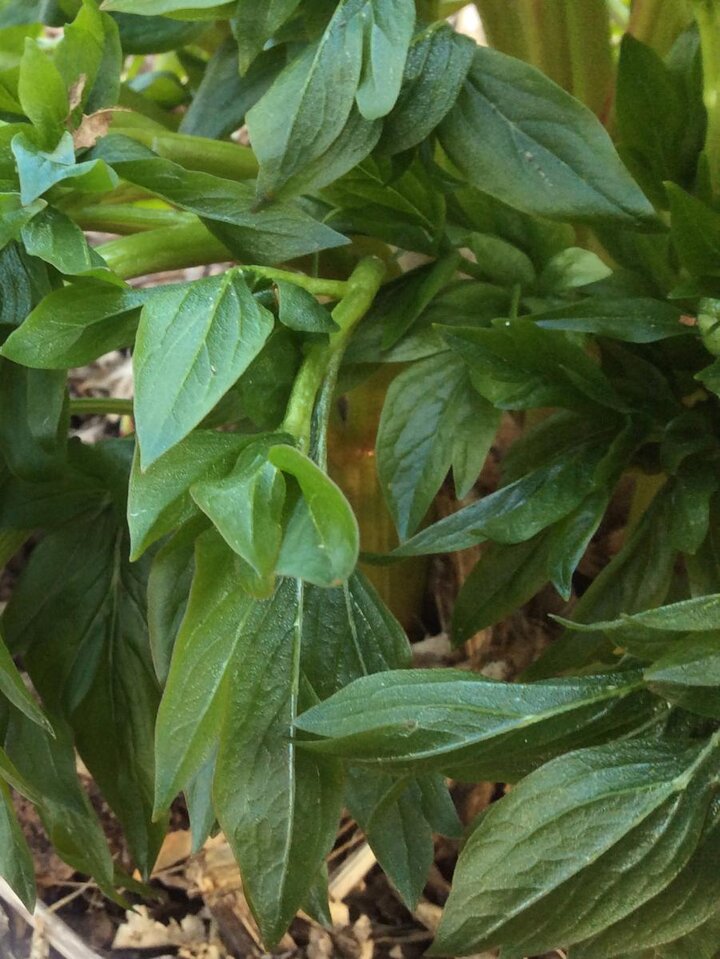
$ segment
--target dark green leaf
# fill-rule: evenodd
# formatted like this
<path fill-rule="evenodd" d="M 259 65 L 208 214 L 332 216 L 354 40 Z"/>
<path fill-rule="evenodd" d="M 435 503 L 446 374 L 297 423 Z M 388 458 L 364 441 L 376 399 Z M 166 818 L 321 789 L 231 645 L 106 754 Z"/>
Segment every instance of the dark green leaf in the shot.
<path fill-rule="evenodd" d="M 497 430 L 499 414 L 472 390 L 461 361 L 449 354 L 441 354 L 410 366 L 393 381 L 386 396 L 376 442 L 379 479 L 401 539 L 405 539 L 417 529 L 450 468 L 458 460 L 462 466 L 456 479 L 461 495 L 474 483 Z"/>
<path fill-rule="evenodd" d="M 488 949 L 502 943 L 507 959 L 517 959 L 553 948 L 559 942 L 567 946 L 597 934 L 629 915 L 667 888 L 695 851 L 711 801 L 710 781 L 716 773 L 717 747 L 715 740 L 682 748 L 677 744 L 642 739 L 583 750 L 555 759 L 525 779 L 509 796 L 491 807 L 463 849 L 434 949 L 436 953 L 455 954 Z M 534 856 L 527 860 L 531 842 Z"/>
<path fill-rule="evenodd" d="M 543 529 L 570 513 L 595 486 L 597 470 L 605 450 L 592 441 L 576 443 L 545 465 L 423 530 L 394 551 L 395 556 L 408 556 L 463 549 L 489 539 L 502 543 L 515 543 L 527 540 Z"/>
<path fill-rule="evenodd" d="M 289 203 L 276 203 L 265 209 L 257 209 L 254 187 L 250 184 L 229 180 L 206 173 L 185 170 L 179 165 L 156 156 L 148 150 L 121 135 L 111 135 L 102 139 L 92 155 L 104 156 L 122 177 L 160 196 L 183 209 L 198 214 L 239 259 L 256 263 L 275 263 L 321 250 L 345 244 L 345 238 L 306 214 L 300 207 Z"/>
<path fill-rule="evenodd" d="M 521 210 L 552 218 L 591 221 L 613 220 L 638 225 L 654 219 L 653 209 L 622 165 L 605 130 L 590 111 L 531 66 L 489 48 L 479 48 L 457 102 L 438 129 L 441 143 L 452 161 L 473 185 Z"/>
<path fill-rule="evenodd" d="M 285 51 L 281 46 L 265 51 L 256 58 L 244 77 L 239 76 L 237 43 L 228 38 L 216 51 L 208 63 L 199 87 L 184 115 L 179 128 L 181 132 L 197 136 L 220 138 L 229 135 L 241 126 L 247 113 L 264 94 L 279 71 L 285 63 Z"/>
<path fill-rule="evenodd" d="M 124 828 L 136 862 L 145 873 L 152 867 L 164 830 L 162 824 L 151 825 L 152 787 L 154 778 L 153 729 L 159 693 L 153 671 L 147 638 L 144 579 L 147 565 L 127 563 L 127 542 L 110 511 L 49 534 L 36 548 L 5 612 L 5 632 L 11 649 L 23 649 L 29 674 L 49 707 L 70 722 L 80 754 Z"/>
<path fill-rule="evenodd" d="M 21 712 L 32 721 L 47 731 L 51 731 L 52 727 L 39 705 L 25 684 L 2 638 L 0 638 L 0 692 Z"/>
<path fill-rule="evenodd" d="M 692 328 L 682 323 L 682 312 L 671 303 L 642 297 L 623 299 L 603 298 L 586 299 L 533 314 L 531 318 L 534 323 L 545 329 L 570 331 L 582 333 L 591 333 L 633 343 L 647 343 L 693 333 Z"/>
<path fill-rule="evenodd" d="M 679 149 L 687 121 L 687 112 L 679 80 L 651 47 L 627 34 L 622 39 L 615 106 L 619 139 L 623 156 L 627 158 L 631 168 L 654 195 L 662 198 L 662 181 L 680 178 L 682 155 Z"/>
<path fill-rule="evenodd" d="M 283 281 L 276 281 L 278 295 L 279 307 L 278 317 L 281 323 L 290 329 L 308 333 L 328 333 L 338 328 L 328 310 L 319 304 L 314 296 L 294 284 Z"/>
<path fill-rule="evenodd" d="M 341 586 L 331 589 L 307 585 L 304 590 L 302 668 L 317 695 L 323 700 L 358 677 L 391 669 L 410 665 L 410 648 L 404 632 L 363 574 L 357 571 Z"/>
<path fill-rule="evenodd" d="M 578 247 L 569 247 L 555 254 L 546 264 L 539 279 L 539 285 L 543 291 L 560 294 L 600 282 L 613 275 L 612 269 L 594 252 Z"/>
<path fill-rule="evenodd" d="M 338 145 L 342 154 L 347 137 L 344 131 L 350 118 L 361 77 L 363 54 L 364 21 L 370 14 L 372 0 L 342 0 L 319 42 L 305 49 L 280 73 L 268 91 L 249 112 L 247 118 L 251 141 L 260 164 L 258 196 L 269 198 L 300 192 L 326 184 L 355 165 L 365 155 L 373 148 L 381 131 L 377 122 L 362 121 L 359 148 L 353 145 L 347 163 L 337 159 Z M 324 160 L 320 168 L 315 164 L 329 152 L 335 152 L 332 173 Z"/>
<path fill-rule="evenodd" d="M 207 523 L 203 518 L 199 517 L 184 525 L 168 539 L 153 557 L 148 578 L 147 596 L 148 610 L 148 637 L 156 675 L 162 686 L 167 680 L 174 643 L 187 606 L 189 593 L 195 568 L 194 560 L 195 544 L 198 535 L 206 529 Z"/>
<path fill-rule="evenodd" d="M 54 290 L 40 302 L 19 329 L 6 340 L 2 348 L 2 354 L 15 362 L 35 368 L 50 369 L 65 369 L 90 362 L 104 353 L 129 345 L 133 340 L 138 321 L 138 310 L 146 298 L 142 291 L 95 281 L 85 281 Z"/>
<path fill-rule="evenodd" d="M 22 480 L 41 481 L 59 478 L 65 467 L 68 415 L 65 372 L 40 370 L 27 370 L 2 358 L 0 366 L 0 449 L 10 471 Z"/>
<path fill-rule="evenodd" d="M 666 188 L 670 203 L 672 240 L 680 261 L 693 276 L 720 276 L 720 214 L 703 202 L 687 193 L 675 184 L 667 183 Z"/>
<path fill-rule="evenodd" d="M 414 909 L 425 885 L 434 856 L 432 829 L 422 811 L 422 792 L 419 780 L 409 777 L 398 779 L 383 773 L 363 769 L 350 771 L 347 802 L 352 815 L 365 834 L 381 866 L 409 909 Z"/>
<path fill-rule="evenodd" d="M 127 54 L 146 54 L 167 52 L 194 41 L 207 29 L 207 25 L 201 22 L 176 20 L 165 17 L 114 12 L 110 14 L 117 24 L 123 52 Z"/>
<path fill-rule="evenodd" d="M 320 865 L 333 844 L 342 803 L 343 772 L 335 762 L 313 757 L 298 751 L 289 733 L 296 716 L 302 622 L 302 584 L 288 579 L 280 583 L 273 598 L 260 607 L 252 630 L 245 633 L 242 651 L 238 649 L 231 671 L 232 689 L 222 727 L 214 789 L 218 819 L 243 870 L 244 887 L 266 944 L 278 942 L 296 911 L 304 903 Z"/>
<path fill-rule="evenodd" d="M 598 405 L 621 411 L 625 408 L 622 400 L 616 393 L 610 380 L 575 340 L 563 332 L 538 329 L 529 317 L 516 320 L 504 320 L 493 329 L 455 328 L 441 328 L 446 341 L 468 364 L 473 384 L 483 396 L 500 409 L 523 409 L 548 406 L 559 406 L 583 410 Z"/>
<path fill-rule="evenodd" d="M 9 884 L 29 911 L 34 909 L 36 894 L 33 858 L 15 815 L 11 794 L 6 784 L 0 779 L 0 874 Z"/>
<path fill-rule="evenodd" d="M 582 631 L 599 630 L 610 632 L 626 629 L 631 626 L 641 627 L 645 629 L 667 631 L 700 632 L 720 629 L 720 594 L 702 596 L 632 614 L 625 614 L 616 619 L 585 624 L 567 621 L 567 625 L 574 629 Z"/>
<path fill-rule="evenodd" d="M 433 768 L 457 779 L 515 781 L 550 758 L 580 744 L 585 745 L 638 726 L 652 714 L 652 699 L 642 692 L 642 675 L 638 672 L 555 680 L 532 685 L 501 683 L 461 670 L 414 670 L 388 671 L 358 680 L 298 717 L 296 728 L 319 739 L 306 744 L 314 751 L 335 755 L 353 763 L 369 764 L 395 772 Z"/>
<path fill-rule="evenodd" d="M 27 252 L 49 263 L 62 273 L 69 276 L 91 273 L 101 279 L 104 273 L 112 283 L 114 278 L 101 256 L 89 246 L 84 234 L 76 224 L 57 209 L 49 207 L 39 213 L 22 228 L 22 239 Z"/>
<path fill-rule="evenodd" d="M 191 485 L 201 479 L 208 481 L 224 477 L 232 468 L 242 450 L 252 442 L 252 437 L 245 435 L 198 430 L 191 433 L 171 450 L 159 461 L 143 471 L 136 450 L 131 473 L 128 494 L 128 522 L 132 544 L 131 557 L 136 560 L 155 541 L 180 526 L 198 512 L 189 493 Z"/>
<path fill-rule="evenodd" d="M 135 408 L 142 467 L 147 468 L 188 434 L 210 411 L 247 368 L 262 347 L 273 327 L 273 317 L 252 295 L 240 271 L 230 270 L 224 274 L 165 289 L 146 303 L 141 314 L 134 355 L 136 397 Z M 165 384 L 160 397 L 156 388 L 158 383 Z"/>
<path fill-rule="evenodd" d="M 266 43 L 291 16 L 299 4 L 299 0 L 270 0 L 260 6 L 252 0 L 239 0 L 235 8 L 232 22 L 233 32 L 237 42 L 236 71 L 245 76 L 252 62 L 263 49 Z"/>
<path fill-rule="evenodd" d="M 459 35 L 446 24 L 436 23 L 415 37 L 409 48 L 401 90 L 395 106 L 387 118 L 380 144 L 382 151 L 393 154 L 400 153 L 417 145 L 430 135 L 454 104 L 472 62 L 475 46 L 471 39 Z"/>
<path fill-rule="evenodd" d="M 79 121 L 83 114 L 90 114 L 101 109 L 111 107 L 117 103 L 120 91 L 120 76 L 122 68 L 122 52 L 118 28 L 115 22 L 108 14 L 101 13 L 93 3 L 83 3 L 73 22 L 65 26 L 62 39 L 53 60 L 62 77 L 66 88 L 74 93 L 73 101 L 70 105 L 73 117 Z"/>
<path fill-rule="evenodd" d="M 692 712 L 715 718 L 720 718 L 720 632 L 703 632 L 698 634 L 685 636 L 675 641 L 645 672 L 645 678 L 652 689 L 660 695 Z"/>
<path fill-rule="evenodd" d="M 113 864 L 109 849 L 99 821 L 79 782 L 76 771 L 76 759 L 71 732 L 64 724 L 56 722 L 52 737 L 20 715 L 10 715 L 5 742 L 5 748 L 23 777 L 39 792 L 39 810 L 42 821 L 55 850 L 74 869 L 92 876 L 106 893 L 113 893 Z"/>
<path fill-rule="evenodd" d="M 460 644 L 471 638 L 478 631 L 499 622 L 533 597 L 549 579 L 548 554 L 554 540 L 553 530 L 541 532 L 524 542 L 509 544 L 490 543 L 484 548 L 480 558 L 463 584 L 453 608 L 452 627 L 453 643 Z"/>

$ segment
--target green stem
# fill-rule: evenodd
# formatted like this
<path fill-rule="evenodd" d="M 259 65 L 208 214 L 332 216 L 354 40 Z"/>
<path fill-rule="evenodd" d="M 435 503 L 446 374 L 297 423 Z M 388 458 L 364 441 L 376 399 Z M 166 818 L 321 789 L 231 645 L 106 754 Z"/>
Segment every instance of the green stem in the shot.
<path fill-rule="evenodd" d="M 254 179 L 258 172 L 258 164 L 251 148 L 231 142 L 215 140 L 208 138 L 131 126 L 127 128 L 116 122 L 113 126 L 113 130 L 140 142 L 162 157 L 175 162 L 189 169 L 210 173 L 229 179 L 238 180 Z"/>
<path fill-rule="evenodd" d="M 122 234 L 122 235 L 181 225 L 196 224 L 198 221 L 195 215 L 173 210 L 133 205 L 107 203 L 71 208 L 64 208 L 64 212 L 69 216 L 84 230 Z"/>
<path fill-rule="evenodd" d="M 583 0 L 582 4 L 574 0 L 564 0 L 567 30 L 569 58 L 572 73 L 571 92 L 599 117 L 604 118 L 609 113 L 614 82 L 614 68 L 611 43 L 610 15 L 605 0 Z"/>
<path fill-rule="evenodd" d="M 680 32 L 688 26 L 692 20 L 692 9 L 688 0 L 634 0 L 628 25 L 628 30 L 635 38 L 652 47 L 662 57 L 667 53 Z"/>
<path fill-rule="evenodd" d="M 331 313 L 339 328 L 329 337 L 327 343 L 318 343 L 309 352 L 295 381 L 282 428 L 297 439 L 299 447 L 305 452 L 309 451 L 313 418 L 318 395 L 328 374 L 341 358 L 353 329 L 370 307 L 385 274 L 385 265 L 373 256 L 361 260 L 347 281 L 345 295 Z"/>
<path fill-rule="evenodd" d="M 174 270 L 232 260 L 234 256 L 205 227 L 201 221 L 152 230 L 117 239 L 101 245 L 97 249 L 112 270 L 123 279 L 169 270 Z"/>
<path fill-rule="evenodd" d="M 714 193 L 720 194 L 720 0 L 694 0 L 694 8 L 700 34 L 703 68 L 703 95 L 708 119 L 705 145 L 705 152 L 711 185 Z"/>
<path fill-rule="evenodd" d="M 530 60 L 525 32 L 525 26 L 522 15 L 523 11 L 520 0 L 476 0 L 475 4 L 481 19 L 486 38 L 490 46 L 507 54 L 526 61 Z"/>
<path fill-rule="evenodd" d="M 349 282 L 316 277 L 294 272 L 269 267 L 253 266 L 243 266 L 242 270 L 274 281 L 278 280 L 288 282 L 305 290 L 315 296 L 325 296 L 335 299 L 340 299 L 346 295 L 348 291 Z"/>
<path fill-rule="evenodd" d="M 70 398 L 69 407 L 71 415 L 133 415 L 133 400 L 113 397 L 83 397 L 81 398 Z"/>

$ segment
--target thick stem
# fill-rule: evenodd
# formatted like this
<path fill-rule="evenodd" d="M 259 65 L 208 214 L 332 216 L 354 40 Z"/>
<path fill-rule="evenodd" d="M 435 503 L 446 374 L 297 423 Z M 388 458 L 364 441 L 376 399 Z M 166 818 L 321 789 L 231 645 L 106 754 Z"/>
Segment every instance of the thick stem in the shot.
<path fill-rule="evenodd" d="M 81 397 L 79 398 L 70 398 L 69 407 L 71 415 L 133 415 L 133 400 L 111 397 Z"/>
<path fill-rule="evenodd" d="M 700 33 L 703 67 L 703 95 L 708 119 L 705 147 L 705 153 L 711 185 L 715 194 L 720 194 L 720 0 L 694 0 L 694 8 Z"/>
<path fill-rule="evenodd" d="M 196 224 L 198 221 L 194 214 L 185 213 L 168 208 L 164 209 L 134 205 L 106 203 L 64 209 L 65 213 L 69 216 L 84 230 L 115 233 L 123 235 L 182 225 Z"/>
<path fill-rule="evenodd" d="M 523 20 L 524 4 L 523 0 L 476 0 L 475 4 L 481 19 L 486 38 L 490 46 L 516 58 L 531 62 L 529 54 L 525 32 L 526 28 Z"/>
<path fill-rule="evenodd" d="M 309 352 L 295 381 L 282 429 L 294 436 L 302 450 L 307 452 L 310 446 L 313 415 L 317 399 L 327 374 L 344 350 L 354 328 L 370 307 L 385 274 L 385 264 L 373 257 L 367 257 L 359 263 L 347 281 L 346 292 L 331 314 L 339 328 L 328 338 L 328 343 L 318 343 Z"/>
<path fill-rule="evenodd" d="M 119 276 L 125 279 L 168 270 L 174 270 L 232 260 L 234 256 L 198 221 L 196 222 L 153 230 L 113 240 L 98 247 L 97 251 L 102 255 L 110 268 Z"/>
<path fill-rule="evenodd" d="M 650 46 L 659 54 L 664 57 L 677 37 L 692 21 L 692 10 L 689 0 L 634 0 L 628 25 L 628 31 L 637 39 Z"/>
<path fill-rule="evenodd" d="M 603 120 L 607 117 L 611 105 L 614 83 L 614 68 L 611 44 L 610 14 L 605 0 L 585 0 L 581 5 L 575 0 L 564 0 L 567 30 L 569 57 L 572 75 L 571 92 Z"/>
<path fill-rule="evenodd" d="M 231 142 L 215 140 L 208 138 L 138 127 L 123 128 L 120 124 L 114 124 L 114 130 L 143 144 L 161 157 L 175 162 L 189 169 L 210 173 L 229 179 L 238 180 L 245 180 L 255 178 L 258 172 L 258 164 L 251 148 Z"/>

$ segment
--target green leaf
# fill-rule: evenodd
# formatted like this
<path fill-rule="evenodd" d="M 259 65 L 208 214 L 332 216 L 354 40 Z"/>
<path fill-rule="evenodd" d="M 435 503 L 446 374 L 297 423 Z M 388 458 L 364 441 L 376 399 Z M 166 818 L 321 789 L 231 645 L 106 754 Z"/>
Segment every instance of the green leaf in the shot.
<path fill-rule="evenodd" d="M 393 245 L 435 256 L 444 240 L 445 212 L 445 199 L 421 162 L 416 160 L 398 174 L 389 158 L 372 157 L 365 160 L 323 190 L 322 197 L 337 207 L 331 217 L 332 223 L 341 231 L 365 233 L 380 238 Z M 392 325 L 393 332 L 405 329 L 419 313 L 418 303 L 424 306 L 451 277 L 454 270 L 450 254 L 437 263 L 414 270 L 407 274 L 407 288 L 401 284 L 407 295 L 401 309 L 401 315 Z"/>
<path fill-rule="evenodd" d="M 335 156 L 331 175 L 326 161 L 319 167 L 315 164 L 330 152 L 341 150 L 347 138 L 344 132 L 349 121 L 360 82 L 363 62 L 364 22 L 370 16 L 372 0 L 341 0 L 321 39 L 294 58 L 275 80 L 268 91 L 247 115 L 250 138 L 261 167 L 257 187 L 259 197 L 272 198 L 324 185 L 350 169 L 373 148 L 380 133 L 379 124 L 371 121 L 362 123 L 359 147 L 352 146 L 350 161 L 339 165 L 345 169 L 337 169 Z M 307 168 L 313 169 L 314 175 L 308 177 Z"/>
<path fill-rule="evenodd" d="M 363 63 L 358 87 L 355 97 L 360 112 L 367 120 L 375 120 L 388 114 L 394 106 L 400 91 L 405 63 L 415 24 L 416 11 L 413 0 L 398 0 L 389 6 L 381 0 L 366 0 L 365 7 L 361 14 L 363 22 Z"/>
<path fill-rule="evenodd" d="M 174 643 L 187 607 L 189 593 L 195 568 L 194 557 L 196 538 L 208 527 L 205 518 L 198 517 L 184 525 L 169 537 L 153 557 L 148 578 L 147 596 L 148 612 L 148 636 L 155 673 L 160 684 L 164 686 L 167 680 Z"/>
<path fill-rule="evenodd" d="M 302 494 L 288 516 L 277 564 L 277 574 L 297 577 L 319 586 L 336 586 L 349 577 L 355 568 L 359 550 L 359 533 L 356 519 L 345 497 L 339 488 L 325 473 L 300 451 L 289 445 L 278 445 L 271 448 L 268 457 L 271 464 L 296 480 Z"/>
<path fill-rule="evenodd" d="M 580 745 L 588 745 L 641 725 L 653 712 L 652 698 L 642 691 L 642 677 L 639 671 L 557 680 L 531 685 L 500 683 L 466 671 L 446 669 L 417 669 L 385 672 L 357 680 L 326 701 L 301 714 L 295 725 L 302 732 L 319 738 L 302 744 L 314 752 L 335 755 L 355 764 L 369 765 L 392 772 L 433 769 L 457 779 L 515 781 L 556 755 Z"/>
<path fill-rule="evenodd" d="M 78 122 L 84 114 L 90 114 L 101 109 L 114 106 L 118 100 L 120 92 L 120 76 L 122 68 L 122 50 L 118 28 L 114 20 L 107 14 L 100 12 L 92 0 L 84 0 L 73 22 L 64 26 L 63 39 L 56 50 L 54 62 L 63 79 L 66 89 L 73 91 L 72 115 Z"/>
<path fill-rule="evenodd" d="M 107 352 L 127 346 L 132 343 L 138 321 L 138 311 L 147 297 L 142 291 L 97 281 L 84 281 L 54 290 L 41 300 L 25 321 L 3 344 L 2 355 L 25 366 L 43 369 L 65 369 L 86 364 Z"/>
<path fill-rule="evenodd" d="M 302 630 L 302 583 L 288 579 L 279 584 L 274 597 L 265 604 L 252 632 L 246 632 L 242 652 L 234 662 L 232 674 L 233 690 L 223 722 L 214 787 L 214 796 L 218 819 L 243 870 L 243 884 L 265 943 L 270 946 L 278 942 L 296 911 L 304 904 L 317 872 L 333 844 L 342 804 L 343 769 L 334 761 L 312 757 L 298 750 L 290 735 L 297 708 L 300 650 Z M 268 675 L 268 663 L 272 663 L 272 680 Z"/>
<path fill-rule="evenodd" d="M 50 709 L 64 718 L 74 729 L 78 751 L 122 825 L 137 864 L 143 872 L 149 872 L 163 836 L 163 825 L 151 825 L 152 787 L 154 778 L 153 729 L 159 693 L 148 648 L 145 603 L 146 564 L 128 564 L 127 541 L 110 510 L 50 533 L 35 550 L 4 614 L 5 633 L 11 649 L 22 649 L 28 673 Z"/>
<path fill-rule="evenodd" d="M 662 198 L 662 181 L 679 179 L 682 173 L 682 158 L 681 146 L 687 122 L 687 109 L 679 79 L 654 50 L 629 34 L 625 34 L 621 42 L 616 97 L 616 108 L 618 135 L 622 155 L 628 160 L 630 167 L 655 195 Z"/>
<path fill-rule="evenodd" d="M 143 469 L 148 467 L 189 433 L 210 411 L 242 374 L 263 346 L 273 327 L 273 317 L 252 295 L 240 271 L 231 270 L 226 273 L 165 290 L 145 303 L 139 324 L 134 355 L 134 367 L 136 391 L 135 412 Z M 156 389 L 158 383 L 165 384 L 161 396 Z"/>
<path fill-rule="evenodd" d="M 515 543 L 525 541 L 574 510 L 595 485 L 598 467 L 606 450 L 593 441 L 579 441 L 546 464 L 421 531 L 394 551 L 395 556 L 409 556 L 461 550 L 489 539 L 502 543 Z"/>
<path fill-rule="evenodd" d="M 674 184 L 668 183 L 665 188 L 670 202 L 671 218 L 671 233 L 674 247 L 683 266 L 694 276 L 720 276 L 720 214 L 705 203 L 689 194 Z"/>
<path fill-rule="evenodd" d="M 66 377 L 64 372 L 25 369 L 2 358 L 0 365 L 0 449 L 11 472 L 21 479 L 35 482 L 60 478 L 65 466 L 68 419 Z"/>
<path fill-rule="evenodd" d="M 694 713 L 720 719 L 720 632 L 702 632 L 677 639 L 645 672 L 644 676 L 653 691 L 674 703 Z"/>
<path fill-rule="evenodd" d="M 605 130 L 589 110 L 530 65 L 491 49 L 478 48 L 458 101 L 439 127 L 440 141 L 448 156 L 471 184 L 518 209 L 554 219 L 570 219 L 590 222 L 610 220 L 637 226 L 655 219 L 652 207 L 623 166 Z"/>
<path fill-rule="evenodd" d="M 22 713 L 33 722 L 47 731 L 52 733 L 52 726 L 23 680 L 4 642 L 0 636 L 0 693 Z"/>
<path fill-rule="evenodd" d="M 193 854 L 199 852 L 216 827 L 216 818 L 212 798 L 212 786 L 215 770 L 215 758 L 214 754 L 184 790 L 192 835 L 192 848 Z"/>
<path fill-rule="evenodd" d="M 376 444 L 379 479 L 400 537 L 405 539 L 417 529 L 454 461 L 459 461 L 461 493 L 474 482 L 488 452 L 498 426 L 499 414 L 472 391 L 462 362 L 450 354 L 441 354 L 412 365 L 394 379 L 387 393 L 379 426 Z"/>
<path fill-rule="evenodd" d="M 190 494 L 190 487 L 199 480 L 211 481 L 226 476 L 231 470 L 241 452 L 251 443 L 253 438 L 247 435 L 197 430 L 191 433 L 158 461 L 143 471 L 140 466 L 140 458 L 137 449 L 133 461 L 128 492 L 128 523 L 131 540 L 131 559 L 136 560 L 152 544 L 193 517 L 198 512 Z"/>
<path fill-rule="evenodd" d="M 381 150 L 391 154 L 400 153 L 417 145 L 429 136 L 454 105 L 471 64 L 476 46 L 472 39 L 460 35 L 445 23 L 436 23 L 415 37 L 410 45 L 404 71 L 402 86 L 396 104 L 387 118 L 380 142 Z"/>
<path fill-rule="evenodd" d="M 337 324 L 333 321 L 329 311 L 319 304 L 314 296 L 296 285 L 279 279 L 276 284 L 279 306 L 278 320 L 289 329 L 307 333 L 328 333 L 338 328 Z"/>
<path fill-rule="evenodd" d="M 474 232 L 466 238 L 466 244 L 474 254 L 477 264 L 476 270 L 479 278 L 486 279 L 499 285 L 510 286 L 517 284 L 527 287 L 533 286 L 536 278 L 533 263 L 527 255 L 512 244 L 498 237 L 488 234 Z"/>
<path fill-rule="evenodd" d="M 20 195 L 16 193 L 5 193 L 0 195 L 0 247 L 4 247 L 13 241 L 18 239 L 24 227 L 46 207 L 45 200 L 36 200 L 30 204 L 23 204 Z"/>
<path fill-rule="evenodd" d="M 202 80 L 180 123 L 179 132 L 218 139 L 227 136 L 244 124 L 246 114 L 264 94 L 286 61 L 284 48 L 280 45 L 264 52 L 258 56 L 243 77 L 239 76 L 238 43 L 229 37 L 214 53 L 204 71 Z M 255 16 L 259 13 L 256 7 Z"/>
<path fill-rule="evenodd" d="M 555 254 L 546 264 L 540 277 L 539 284 L 544 291 L 555 293 L 562 293 L 602 281 L 613 275 L 612 269 L 594 252 L 578 247 L 569 247 Z"/>
<path fill-rule="evenodd" d="M 361 572 L 357 571 L 341 586 L 330 589 L 306 585 L 304 592 L 302 658 L 301 663 L 303 672 L 320 698 L 325 699 L 358 677 L 410 665 L 410 648 L 405 633 L 379 597 L 370 582 Z"/>
<path fill-rule="evenodd" d="M 18 85 L 18 97 L 23 111 L 38 132 L 45 147 L 53 147 L 64 132 L 64 124 L 69 112 L 69 103 L 65 84 L 59 71 L 49 56 L 42 51 L 36 40 L 28 38 L 25 43 L 25 49 L 20 65 Z"/>
<path fill-rule="evenodd" d="M 249 641 L 248 634 L 261 623 L 265 605 L 254 601 L 239 585 L 234 567 L 239 561 L 214 530 L 209 530 L 197 539 L 195 554 L 195 571 L 186 612 L 176 639 L 169 673 L 158 713 L 155 736 L 157 763 L 155 787 L 155 813 L 164 811 L 180 791 L 195 777 L 212 754 L 226 707 L 228 679 L 238 646 L 243 649 Z M 202 637 L 212 637 L 212 643 L 206 643 Z"/>
<path fill-rule="evenodd" d="M 22 133 L 15 134 L 12 141 L 12 149 L 17 165 L 23 204 L 30 204 L 56 184 L 72 182 L 75 188 L 88 192 L 107 192 L 117 186 L 118 178 L 102 159 L 92 159 L 76 164 L 72 135 L 66 131 L 62 135 L 54 148 L 46 151 L 39 149 L 29 135 Z"/>
<path fill-rule="evenodd" d="M 112 283 L 114 279 L 102 257 L 90 247 L 84 234 L 72 220 L 60 211 L 51 207 L 47 207 L 35 216 L 22 228 L 22 239 L 28 253 L 49 263 L 66 276 L 90 274 L 102 280 L 104 273 Z"/>
<path fill-rule="evenodd" d="M 11 713 L 4 746 L 20 773 L 39 793 L 38 808 L 44 827 L 55 850 L 61 858 L 79 872 L 88 874 L 95 879 L 106 894 L 113 894 L 113 862 L 100 822 L 79 782 L 76 771 L 76 757 L 70 729 L 62 723 L 56 722 L 51 736 L 21 716 Z"/>
<path fill-rule="evenodd" d="M 544 329 L 589 333 L 633 343 L 649 343 L 677 336 L 692 334 L 693 329 L 682 323 L 682 312 L 671 303 L 644 297 L 616 299 L 601 297 L 586 299 L 534 313 L 531 317 L 533 323 Z"/>
<path fill-rule="evenodd" d="M 460 645 L 480 630 L 499 622 L 532 598 L 548 580 L 548 556 L 553 540 L 552 529 L 537 534 L 524 542 L 509 544 L 490 543 L 485 546 L 480 558 L 461 587 L 453 608 L 452 623 L 452 639 L 454 644 Z"/>
<path fill-rule="evenodd" d="M 11 794 L 6 784 L 0 779 L 0 874 L 8 883 L 29 911 L 34 909 L 36 898 L 33 857 L 15 816 Z"/>
<path fill-rule="evenodd" d="M 541 953 L 561 942 L 566 947 L 598 933 L 637 910 L 668 887 L 696 850 L 712 797 L 710 783 L 716 774 L 717 748 L 715 739 L 682 748 L 679 744 L 640 739 L 582 750 L 553 760 L 521 782 L 506 798 L 489 809 L 461 852 L 453 887 L 433 949 L 436 954 L 459 954 L 501 946 L 508 959 Z"/>
<path fill-rule="evenodd" d="M 720 629 L 720 594 L 693 598 L 632 614 L 623 614 L 617 619 L 602 621 L 586 624 L 567 621 L 566 625 L 579 631 L 600 630 L 611 633 L 632 626 L 636 626 L 652 630 L 694 632 Z"/>
<path fill-rule="evenodd" d="M 103 157 L 123 178 L 144 188 L 183 209 L 197 214 L 240 261 L 273 264 L 296 257 L 345 244 L 347 240 L 333 230 L 309 216 L 300 207 L 290 203 L 273 203 L 271 207 L 258 210 L 254 186 L 201 172 L 189 171 L 168 160 L 162 159 L 133 141 L 119 135 L 111 135 L 103 138 L 93 152 L 94 156 Z"/>
<path fill-rule="evenodd" d="M 398 779 L 376 771 L 350 769 L 347 802 L 352 815 L 364 833 L 382 868 L 409 909 L 414 909 L 423 891 L 434 856 L 432 829 L 422 811 L 422 789 L 419 780 L 408 777 Z"/>
<path fill-rule="evenodd" d="M 252 443 L 241 453 L 232 471 L 222 479 L 203 479 L 191 486 L 191 495 L 197 504 L 210 519 L 228 544 L 252 569 L 261 585 L 257 595 L 268 596 L 273 590 L 275 569 L 279 556 L 282 538 L 282 512 L 285 496 L 285 484 L 282 474 L 267 459 L 269 449 L 278 438 L 272 436 Z"/>
<path fill-rule="evenodd" d="M 253 0 L 239 0 L 235 8 L 232 22 L 233 32 L 237 42 L 237 69 L 241 75 L 245 75 L 252 62 L 263 49 L 266 43 L 291 16 L 299 5 L 299 0 L 270 0 L 259 7 Z"/>

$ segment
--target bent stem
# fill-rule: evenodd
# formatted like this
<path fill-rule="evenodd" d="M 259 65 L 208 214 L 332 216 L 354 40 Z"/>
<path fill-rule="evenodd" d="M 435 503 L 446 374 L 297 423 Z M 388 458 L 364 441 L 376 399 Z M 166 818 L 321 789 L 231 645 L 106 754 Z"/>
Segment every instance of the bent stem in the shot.
<path fill-rule="evenodd" d="M 332 316 L 338 327 L 325 343 L 318 343 L 310 351 L 303 364 L 293 387 L 282 429 L 296 438 L 299 448 L 304 452 L 309 452 L 314 412 L 319 395 L 327 376 L 339 367 L 339 363 L 352 331 L 370 307 L 385 274 L 385 264 L 373 256 L 361 260 L 347 281 L 345 294 L 333 311 Z"/>
<path fill-rule="evenodd" d="M 153 273 L 234 260 L 233 256 L 221 242 L 215 238 L 200 221 L 191 222 L 155 229 L 111 241 L 97 247 L 97 251 L 105 260 L 108 266 L 121 278 L 127 279 Z"/>
<path fill-rule="evenodd" d="M 133 400 L 113 397 L 81 397 L 79 398 L 71 398 L 69 402 L 70 415 L 133 415 Z"/>

